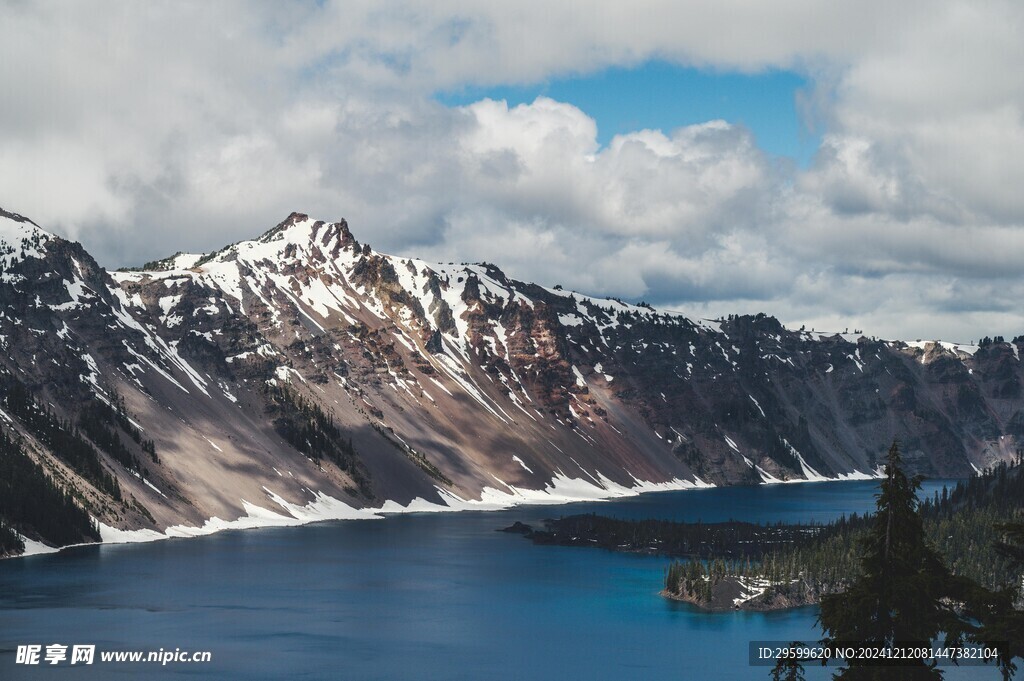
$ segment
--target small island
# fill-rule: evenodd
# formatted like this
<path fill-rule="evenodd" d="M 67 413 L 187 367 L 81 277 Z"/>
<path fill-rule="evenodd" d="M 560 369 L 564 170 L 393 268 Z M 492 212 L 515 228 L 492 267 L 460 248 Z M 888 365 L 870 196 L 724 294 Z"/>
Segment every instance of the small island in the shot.
<path fill-rule="evenodd" d="M 668 556 L 676 559 L 666 573 L 665 589 L 661 593 L 664 597 L 688 603 L 709 611 L 740 609 L 763 611 L 794 607 L 816 603 L 821 594 L 830 591 L 827 585 L 789 578 L 770 568 L 767 575 L 762 574 L 764 558 L 797 547 L 811 547 L 823 532 L 834 534 L 846 531 L 851 523 L 859 524 L 863 521 L 856 517 L 828 525 L 786 524 L 764 525 L 735 521 L 715 523 L 690 523 L 655 520 L 623 520 L 591 514 L 582 514 L 544 521 L 544 529 L 536 529 L 519 521 L 501 531 L 521 535 L 540 545 L 596 547 L 614 551 Z"/>
<path fill-rule="evenodd" d="M 844 517 L 824 525 L 779 523 L 767 525 L 737 521 L 714 523 L 619 519 L 589 513 L 545 520 L 542 529 L 518 522 L 500 531 L 519 534 L 537 544 L 584 547 L 670 557 L 661 596 L 711 611 L 745 610 L 766 611 L 820 604 L 822 597 L 843 591 L 860 576 L 863 541 L 875 520 L 872 515 Z M 926 537 L 957 574 L 971 579 L 988 588 L 1001 588 L 1019 578 L 1008 558 L 992 548 L 1000 541 L 999 523 L 1012 521 L 1024 511 L 1024 476 L 1019 461 L 997 466 L 919 504 L 918 510 Z"/>
<path fill-rule="evenodd" d="M 670 568 L 665 587 L 659 594 L 668 599 L 685 602 L 707 611 L 716 612 L 733 610 L 769 611 L 817 604 L 824 591 L 820 586 L 814 587 L 800 579 L 775 582 L 760 577 L 731 574 L 719 570 L 713 565 L 709 567 L 695 561 L 689 561 L 684 563 L 674 563 Z"/>

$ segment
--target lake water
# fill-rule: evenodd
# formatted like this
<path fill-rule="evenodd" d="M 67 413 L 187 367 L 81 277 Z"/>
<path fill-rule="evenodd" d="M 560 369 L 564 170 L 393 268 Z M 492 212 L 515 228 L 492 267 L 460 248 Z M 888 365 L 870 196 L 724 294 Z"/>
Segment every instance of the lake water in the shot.
<path fill-rule="evenodd" d="M 494 531 L 517 520 L 536 523 L 545 518 L 593 511 L 619 517 L 686 520 L 821 521 L 874 508 L 875 482 L 844 482 L 700 490 L 651 494 L 619 501 L 486 512 L 411 515 L 378 520 L 321 523 L 302 527 L 233 531 L 200 538 L 141 544 L 79 547 L 55 554 L 0 562 L 0 679 L 214 678 L 219 679 L 600 679 L 768 679 L 768 668 L 747 666 L 749 640 L 818 640 L 815 607 L 768 613 L 706 613 L 658 597 L 668 559 L 570 547 L 536 546 L 519 536 Z M 61 665 L 49 668 L 14 664 L 17 644 L 95 644 L 98 650 L 210 650 L 213 661 L 205 663 Z M 947 678 L 998 678 L 994 670 L 972 668 Z M 827 678 L 822 669 L 810 669 L 808 678 Z M 930 494 L 942 483 L 928 482 L 924 493 Z"/>

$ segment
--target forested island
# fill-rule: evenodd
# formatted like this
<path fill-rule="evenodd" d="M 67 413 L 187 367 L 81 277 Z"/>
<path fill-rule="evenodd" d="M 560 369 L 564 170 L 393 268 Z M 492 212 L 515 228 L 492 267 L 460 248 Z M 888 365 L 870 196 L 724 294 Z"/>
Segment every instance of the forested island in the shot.
<path fill-rule="evenodd" d="M 656 520 L 626 520 L 590 514 L 547 520 L 542 530 L 518 523 L 504 530 L 522 534 L 537 544 L 594 547 L 617 551 L 677 557 L 666 571 L 663 595 L 710 610 L 744 609 L 771 610 L 818 603 L 823 595 L 841 592 L 860 575 L 863 543 L 875 520 L 873 515 L 845 517 L 827 524 L 782 524 L 764 525 L 735 521 L 716 523 L 693 523 Z M 999 589 L 1017 584 L 1021 576 L 1009 555 L 998 549 L 1004 537 L 1003 524 L 1021 520 L 1024 509 L 1024 468 L 1019 461 L 998 465 L 920 503 L 917 507 L 927 542 L 934 547 L 952 573 L 970 579 L 988 589 Z"/>

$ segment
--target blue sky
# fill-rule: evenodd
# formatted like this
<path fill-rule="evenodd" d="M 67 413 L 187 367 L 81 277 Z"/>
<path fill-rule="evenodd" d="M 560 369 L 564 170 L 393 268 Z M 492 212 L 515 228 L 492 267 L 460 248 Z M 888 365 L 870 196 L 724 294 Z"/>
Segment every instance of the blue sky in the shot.
<path fill-rule="evenodd" d="M 560 77 L 533 84 L 462 88 L 437 94 L 435 99 L 448 106 L 466 105 L 484 98 L 507 101 L 510 106 L 532 102 L 541 95 L 577 106 L 597 122 L 599 143 L 605 146 L 614 135 L 647 128 L 660 129 L 667 133 L 677 127 L 719 119 L 746 127 L 752 131 L 760 148 L 773 155 L 792 158 L 802 167 L 806 167 L 821 140 L 804 126 L 797 105 L 797 92 L 810 86 L 806 79 L 792 71 L 772 70 L 751 74 L 697 69 L 650 60 L 639 66 L 609 68 L 589 75 Z"/>

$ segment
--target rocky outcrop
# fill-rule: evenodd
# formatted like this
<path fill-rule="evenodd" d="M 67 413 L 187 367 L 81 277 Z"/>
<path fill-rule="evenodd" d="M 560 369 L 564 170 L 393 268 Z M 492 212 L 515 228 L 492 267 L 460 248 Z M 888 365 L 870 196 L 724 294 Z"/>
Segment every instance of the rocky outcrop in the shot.
<path fill-rule="evenodd" d="M 14 417 L 0 425 L 27 438 L 34 456 L 75 490 L 97 519 L 113 527 L 158 529 L 246 515 L 252 507 L 297 508 L 328 497 L 355 507 L 375 507 L 387 502 L 515 499 L 573 485 L 598 493 L 656 484 L 742 484 L 870 475 L 893 437 L 899 438 L 908 464 L 925 475 L 960 476 L 1015 454 L 1024 433 L 1020 341 L 990 340 L 979 347 L 789 330 L 766 314 L 704 321 L 510 279 L 494 265 L 441 265 L 379 253 L 356 240 L 345 221 L 326 223 L 296 212 L 261 236 L 205 255 L 178 254 L 140 270 L 107 273 L 78 245 L 53 236 L 16 213 L 0 215 L 0 365 L 71 425 L 89 399 L 116 403 L 156 449 L 156 458 L 129 444 L 142 470 L 129 471 L 103 452 L 105 464 L 127 493 L 120 503 L 105 497 L 73 474 Z"/>

